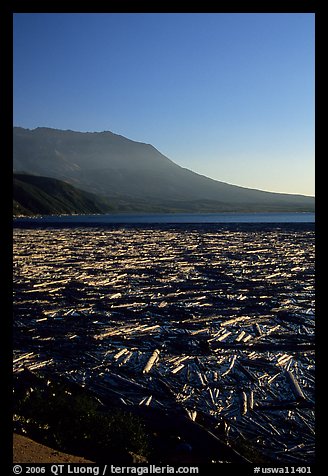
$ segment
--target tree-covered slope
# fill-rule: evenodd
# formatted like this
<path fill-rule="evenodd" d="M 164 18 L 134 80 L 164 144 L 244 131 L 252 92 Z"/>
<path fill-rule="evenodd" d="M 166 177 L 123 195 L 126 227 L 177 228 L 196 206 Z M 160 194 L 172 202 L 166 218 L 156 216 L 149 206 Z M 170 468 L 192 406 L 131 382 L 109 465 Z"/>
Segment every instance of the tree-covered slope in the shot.
<path fill-rule="evenodd" d="M 13 209 L 14 215 L 56 214 L 69 214 L 102 213 L 110 211 L 112 208 L 105 199 L 101 199 L 94 195 L 76 188 L 71 185 L 59 180 L 51 178 L 21 174 L 14 174 L 13 191 Z"/>

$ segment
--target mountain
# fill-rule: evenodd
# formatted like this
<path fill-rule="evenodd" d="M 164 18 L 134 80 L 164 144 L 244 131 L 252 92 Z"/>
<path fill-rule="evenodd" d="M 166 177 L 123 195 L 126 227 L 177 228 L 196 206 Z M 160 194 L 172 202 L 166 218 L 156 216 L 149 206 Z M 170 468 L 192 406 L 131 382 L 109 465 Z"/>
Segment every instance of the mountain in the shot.
<path fill-rule="evenodd" d="M 13 211 L 14 215 L 55 214 L 86 214 L 105 213 L 113 210 L 105 200 L 100 199 L 96 196 L 78 189 L 62 181 L 51 178 L 20 174 L 14 174 L 13 191 Z"/>
<path fill-rule="evenodd" d="M 237 186 L 214 180 L 191 171 L 176 164 L 158 151 L 152 145 L 136 142 L 111 132 L 88 132 L 84 133 L 46 128 L 37 128 L 32 130 L 15 127 L 13 131 L 13 159 L 14 171 L 55 178 L 69 183 L 82 190 L 105 197 L 117 211 L 127 210 L 163 212 L 179 211 L 184 212 L 257 211 L 314 211 L 314 197 L 267 192 Z"/>

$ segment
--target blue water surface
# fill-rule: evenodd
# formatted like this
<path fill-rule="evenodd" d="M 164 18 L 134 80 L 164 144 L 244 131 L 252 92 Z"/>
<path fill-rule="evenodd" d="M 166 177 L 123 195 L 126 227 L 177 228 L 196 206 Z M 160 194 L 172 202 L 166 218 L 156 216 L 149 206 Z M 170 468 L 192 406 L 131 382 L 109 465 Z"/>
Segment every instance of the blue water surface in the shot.
<path fill-rule="evenodd" d="M 142 214 L 138 213 L 132 214 L 125 213 L 117 214 L 74 215 L 50 215 L 34 217 L 22 217 L 14 219 L 14 225 L 21 223 L 64 224 L 75 224 L 79 223 L 84 224 L 161 224 L 177 224 L 188 223 L 192 224 L 203 223 L 315 223 L 315 213 L 305 212 L 303 213 L 210 213 L 194 214 L 190 213 L 162 214 Z"/>

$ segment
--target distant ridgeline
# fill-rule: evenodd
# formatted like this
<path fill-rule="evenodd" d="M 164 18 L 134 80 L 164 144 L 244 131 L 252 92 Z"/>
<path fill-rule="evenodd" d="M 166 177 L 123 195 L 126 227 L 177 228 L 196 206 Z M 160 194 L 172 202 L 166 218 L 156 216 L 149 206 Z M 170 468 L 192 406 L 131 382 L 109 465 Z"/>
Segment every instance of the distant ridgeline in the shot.
<path fill-rule="evenodd" d="M 131 211 L 164 213 L 168 212 L 285 212 L 314 212 L 314 197 L 267 192 L 232 185 L 202 176 L 178 165 L 163 155 L 151 145 L 133 141 L 111 132 L 85 133 L 44 128 L 39 128 L 32 130 L 14 127 L 13 134 L 14 194 L 14 214 L 104 213 L 114 211 Z"/>

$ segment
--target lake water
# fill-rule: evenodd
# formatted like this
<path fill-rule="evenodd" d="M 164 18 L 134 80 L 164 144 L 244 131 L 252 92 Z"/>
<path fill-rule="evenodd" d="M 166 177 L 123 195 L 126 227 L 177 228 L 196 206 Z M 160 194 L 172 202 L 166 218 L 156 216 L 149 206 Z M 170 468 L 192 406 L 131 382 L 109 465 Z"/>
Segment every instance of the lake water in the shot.
<path fill-rule="evenodd" d="M 24 217 L 14 219 L 14 225 L 33 223 L 38 224 L 64 224 L 98 224 L 171 224 L 224 223 L 315 223 L 315 213 L 303 213 L 210 213 L 196 214 L 188 213 L 166 214 L 141 214 L 137 213 L 133 214 L 121 214 L 75 215 L 43 216 L 30 218 Z"/>

